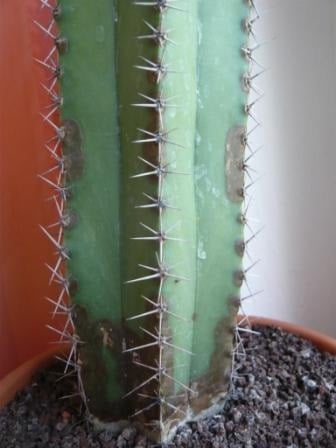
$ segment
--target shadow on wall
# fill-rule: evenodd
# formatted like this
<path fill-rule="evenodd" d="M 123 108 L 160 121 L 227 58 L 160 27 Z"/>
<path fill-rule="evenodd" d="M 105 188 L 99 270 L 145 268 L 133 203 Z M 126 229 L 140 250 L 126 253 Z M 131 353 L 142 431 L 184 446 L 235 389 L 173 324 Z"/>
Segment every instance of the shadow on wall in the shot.
<path fill-rule="evenodd" d="M 254 200 L 251 205 L 251 216 L 256 217 L 267 227 L 251 248 L 254 258 L 261 258 L 261 262 L 257 269 L 260 279 L 251 279 L 250 283 L 254 290 L 263 287 L 264 293 L 250 303 L 246 309 L 252 314 L 265 315 L 303 324 L 336 336 L 336 297 L 334 280 L 336 276 L 336 239 L 334 235 L 336 226 L 336 177 L 335 173 L 336 157 L 336 85 L 335 81 L 336 65 L 336 3 L 332 0 L 258 0 L 262 18 L 258 24 L 257 33 L 259 43 L 267 42 L 258 51 L 258 60 L 271 69 L 257 82 L 266 95 L 258 105 L 257 114 L 263 126 L 255 138 L 256 147 L 262 142 L 266 146 L 252 162 L 261 175 L 265 174 L 254 189 Z"/>

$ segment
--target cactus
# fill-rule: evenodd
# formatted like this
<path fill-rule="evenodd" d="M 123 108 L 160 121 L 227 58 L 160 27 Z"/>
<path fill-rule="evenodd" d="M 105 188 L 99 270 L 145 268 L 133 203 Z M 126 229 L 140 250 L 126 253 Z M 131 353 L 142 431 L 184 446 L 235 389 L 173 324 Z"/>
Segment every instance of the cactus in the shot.
<path fill-rule="evenodd" d="M 249 109 L 246 105 L 250 81 L 249 63 L 253 56 L 248 41 L 252 23 L 250 16 L 253 0 L 212 0 L 208 2 L 192 0 L 59 0 L 57 5 L 50 0 L 40 0 L 42 9 L 49 11 L 49 22 L 35 21 L 41 35 L 50 45 L 48 55 L 36 55 L 36 60 L 50 81 L 44 86 L 51 98 L 51 109 L 42 117 L 55 133 L 46 146 L 58 169 L 39 176 L 50 186 L 59 218 L 57 227 L 41 226 L 42 231 L 58 250 L 55 265 L 48 265 L 52 281 L 59 286 L 59 295 L 51 300 L 55 307 L 54 313 L 69 314 L 63 330 L 54 329 L 60 338 L 71 342 L 69 358 L 65 360 L 67 373 L 72 371 L 78 376 L 79 390 L 95 423 L 119 429 L 129 417 L 157 441 L 168 441 L 181 423 L 217 412 L 222 405 L 230 382 L 235 319 L 240 304 L 239 290 L 245 276 L 242 261 L 245 245 L 243 237 L 245 217 L 242 208 L 244 196 L 245 149 L 247 142 L 246 122 Z"/>

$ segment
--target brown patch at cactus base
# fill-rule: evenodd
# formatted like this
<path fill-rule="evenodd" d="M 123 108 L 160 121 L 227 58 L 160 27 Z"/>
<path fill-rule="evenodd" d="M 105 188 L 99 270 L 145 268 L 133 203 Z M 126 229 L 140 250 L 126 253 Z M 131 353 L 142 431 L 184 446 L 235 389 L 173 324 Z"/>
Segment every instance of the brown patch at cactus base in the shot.
<path fill-rule="evenodd" d="M 140 363 L 154 367 L 158 358 L 158 346 L 151 347 L 146 350 L 141 350 L 125 353 L 126 348 L 136 347 L 148 343 L 147 335 L 141 336 L 129 328 L 125 323 L 121 326 L 107 319 L 91 320 L 84 306 L 75 305 L 73 311 L 73 317 L 76 327 L 77 337 L 84 343 L 79 343 L 79 351 L 77 363 L 81 369 L 81 375 L 91 414 L 102 423 L 116 422 L 128 418 L 137 410 L 148 406 L 150 400 L 144 397 L 138 396 L 139 392 L 153 397 L 158 389 L 158 381 L 154 379 L 135 392 L 127 396 L 127 394 L 152 376 L 154 372 L 138 365 Z M 144 414 L 138 415 L 136 420 L 142 425 L 148 427 L 148 421 L 152 428 L 157 428 L 158 434 L 160 430 L 160 420 L 168 420 L 174 411 L 168 405 L 155 406 Z M 107 400 L 108 378 L 108 369 L 103 354 L 105 350 L 118 365 L 119 382 L 122 399 L 112 400 Z M 174 391 L 174 384 L 172 380 L 163 376 L 159 388 L 163 396 L 172 395 Z M 166 345 L 162 357 L 162 365 L 166 368 L 173 367 L 173 349 Z M 146 321 L 146 328 L 154 333 L 158 322 L 158 315 L 154 314 Z M 165 319 L 162 326 L 162 336 L 169 338 L 171 334 L 167 321 Z M 187 396 L 183 403 L 187 406 Z M 175 400 L 180 401 L 180 394 Z"/>
<path fill-rule="evenodd" d="M 203 375 L 192 383 L 192 388 L 197 393 L 193 396 L 190 396 L 190 404 L 194 417 L 224 400 L 230 383 L 233 340 L 232 327 L 233 329 L 233 316 L 231 315 L 221 320 L 218 324 L 214 333 L 215 345 L 215 349 L 212 356 L 209 370 Z"/>
<path fill-rule="evenodd" d="M 109 402 L 106 398 L 106 391 L 108 378 L 106 365 L 102 356 L 102 350 L 107 349 L 111 355 L 123 368 L 119 370 L 120 374 L 119 383 L 122 390 L 127 394 L 131 387 L 136 387 L 155 373 L 135 365 L 138 362 L 149 365 L 155 365 L 158 353 L 157 346 L 145 351 L 140 350 L 128 354 L 122 352 L 125 348 L 125 336 L 128 342 L 128 347 L 144 344 L 144 339 L 125 326 L 121 327 L 106 319 L 90 322 L 87 312 L 83 306 L 75 306 L 73 315 L 80 341 L 89 343 L 80 345 L 79 352 L 79 361 L 81 368 L 82 378 L 88 398 L 91 413 L 102 422 L 119 422 L 123 419 L 127 419 L 135 411 L 146 407 L 151 401 L 134 393 L 124 398 Z M 154 440 L 158 440 L 162 435 L 162 430 L 167 435 L 176 426 L 176 422 L 185 420 L 187 416 L 196 419 L 215 406 L 221 406 L 225 399 L 230 381 L 234 326 L 234 318 L 236 314 L 239 298 L 231 298 L 230 314 L 219 322 L 214 333 L 215 347 L 208 371 L 192 382 L 190 387 L 196 392 L 192 393 L 184 390 L 174 395 L 175 385 L 171 379 L 163 377 L 159 388 L 163 397 L 169 397 L 168 402 L 178 410 L 164 403 L 159 404 L 142 414 L 137 415 L 136 424 Z M 158 388 L 158 382 L 154 379 L 138 391 L 153 397 Z M 173 349 L 166 347 L 163 352 L 163 364 L 166 368 L 173 367 Z M 168 321 L 164 321 L 162 329 L 162 336 L 171 337 Z M 151 328 L 155 328 L 158 317 L 154 314 L 151 318 Z"/>
<path fill-rule="evenodd" d="M 151 439 L 156 440 L 164 439 L 168 435 L 176 429 L 176 423 L 191 420 L 196 420 L 206 415 L 207 411 L 213 412 L 214 408 L 219 410 L 224 403 L 230 383 L 231 375 L 233 342 L 235 325 L 234 324 L 237 311 L 237 298 L 229 299 L 230 305 L 230 314 L 219 322 L 214 333 L 215 345 L 215 349 L 212 356 L 209 369 L 200 377 L 194 380 L 190 386 L 194 393 L 184 391 L 172 397 L 168 389 L 164 394 L 169 397 L 169 402 L 179 410 L 174 411 L 171 407 L 165 406 L 162 407 L 162 425 L 160 429 L 159 420 L 146 420 L 150 422 L 145 425 L 145 419 L 142 423 L 142 429 Z"/>
<path fill-rule="evenodd" d="M 90 411 L 93 415 L 103 421 L 119 420 L 121 416 L 127 419 L 128 411 L 126 401 L 120 399 L 112 401 L 107 398 L 108 380 L 108 369 L 103 354 L 104 350 L 108 350 L 111 358 L 117 361 L 120 366 L 123 362 L 122 353 L 122 328 L 117 324 L 107 319 L 103 319 L 96 321 L 91 321 L 85 308 L 79 305 L 75 305 L 73 311 L 73 319 L 75 323 L 77 334 L 81 342 L 79 345 L 78 364 L 81 369 L 81 376 Z M 124 389 L 124 379 L 122 374 L 122 370 L 117 369 L 120 373 L 119 382 L 121 389 Z"/>

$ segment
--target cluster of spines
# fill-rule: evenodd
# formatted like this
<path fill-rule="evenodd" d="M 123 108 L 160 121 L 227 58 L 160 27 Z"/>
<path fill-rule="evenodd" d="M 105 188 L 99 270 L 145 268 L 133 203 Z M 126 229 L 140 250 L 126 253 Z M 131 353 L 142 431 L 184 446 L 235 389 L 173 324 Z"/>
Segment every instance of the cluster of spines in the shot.
<path fill-rule="evenodd" d="M 248 190 L 259 180 L 255 178 L 255 170 L 248 164 L 251 160 L 261 148 L 254 149 L 250 138 L 254 131 L 259 128 L 260 123 L 254 112 L 254 106 L 262 99 L 263 94 L 255 84 L 255 80 L 265 72 L 265 69 L 255 56 L 255 52 L 260 48 L 255 31 L 255 24 L 261 17 L 258 9 L 256 5 L 256 0 L 246 0 L 250 10 L 250 15 L 242 25 L 248 36 L 247 44 L 241 50 L 242 54 L 248 61 L 248 71 L 243 75 L 242 82 L 242 89 L 248 93 L 249 99 L 244 109 L 250 129 L 246 128 L 246 132 L 241 137 L 243 146 L 249 151 L 248 155 L 245 150 L 244 159 L 240 167 L 244 172 L 248 179 L 248 183 L 244 185 L 241 194 L 244 205 L 242 213 L 238 217 L 238 222 L 242 224 L 251 233 L 248 237 L 241 241 L 237 241 L 235 247 L 237 254 L 243 257 L 245 262 L 247 257 L 250 264 L 245 268 L 234 273 L 234 281 L 237 286 L 245 285 L 247 290 L 247 296 L 233 299 L 234 305 L 239 311 L 240 317 L 234 329 L 234 348 L 232 352 L 232 362 L 231 379 L 239 377 L 236 366 L 240 364 L 237 360 L 240 357 L 246 358 L 246 354 L 241 333 L 259 334 L 253 330 L 252 331 L 248 316 L 244 309 L 244 302 L 261 293 L 262 291 L 252 291 L 248 281 L 248 276 L 251 270 L 258 264 L 259 260 L 253 261 L 248 250 L 249 245 L 260 233 L 263 229 L 254 230 L 251 224 L 254 220 L 248 216 L 251 200 Z"/>
<path fill-rule="evenodd" d="M 66 183 L 67 167 L 67 161 L 63 151 L 63 143 L 66 136 L 66 126 L 60 123 L 60 114 L 63 101 L 59 87 L 59 80 L 63 75 L 63 71 L 59 61 L 59 55 L 67 51 L 68 45 L 67 37 L 59 36 L 57 22 L 61 15 L 61 9 L 54 0 L 40 0 L 41 18 L 37 18 L 34 23 L 48 43 L 48 52 L 43 55 L 36 55 L 35 62 L 46 71 L 45 82 L 41 83 L 41 87 L 47 94 L 48 102 L 41 114 L 42 119 L 50 128 L 52 135 L 44 144 L 44 148 L 48 153 L 52 162 L 52 166 L 44 172 L 37 176 L 51 188 L 51 195 L 47 198 L 55 203 L 56 218 L 55 222 L 39 226 L 42 232 L 52 245 L 55 250 L 55 264 L 46 263 L 46 267 L 50 272 L 50 284 L 55 283 L 58 290 L 57 296 L 53 298 L 46 297 L 53 307 L 52 318 L 58 315 L 64 316 L 64 325 L 61 329 L 49 324 L 46 326 L 57 335 L 56 344 L 65 343 L 70 347 L 67 358 L 57 357 L 65 365 L 62 377 L 73 375 L 77 376 L 78 382 L 78 391 L 73 395 L 79 395 L 86 404 L 85 390 L 81 378 L 81 367 L 78 355 L 78 346 L 82 343 L 76 334 L 75 328 L 72 316 L 72 308 L 70 298 L 77 286 L 75 281 L 68 277 L 66 263 L 70 258 L 71 254 L 64 245 L 64 230 L 72 227 L 76 221 L 76 215 L 67 206 L 67 201 L 71 193 L 70 188 Z"/>
<path fill-rule="evenodd" d="M 163 30 L 163 18 L 166 11 L 170 9 L 180 12 L 184 12 L 183 8 L 178 7 L 181 0 L 163 0 L 147 1 L 133 1 L 135 7 L 149 7 L 157 9 L 159 14 L 159 23 L 157 27 L 146 21 L 144 22 L 148 29 L 148 34 L 137 36 L 139 40 L 150 39 L 158 46 L 158 61 L 152 61 L 141 55 L 139 56 L 143 63 L 135 65 L 136 69 L 152 73 L 154 82 L 159 86 L 157 94 L 154 98 L 142 92 L 138 93 L 142 100 L 131 105 L 135 107 L 150 108 L 156 112 L 158 129 L 155 131 L 143 129 L 137 129 L 143 135 L 133 143 L 142 145 L 155 144 L 157 148 L 157 165 L 141 157 L 138 159 L 149 168 L 145 172 L 133 175 L 133 179 L 146 176 L 157 176 L 157 197 L 153 197 L 144 192 L 144 196 L 150 201 L 145 204 L 136 206 L 136 208 L 156 208 L 158 213 L 158 229 L 154 229 L 143 223 L 139 224 L 150 233 L 146 236 L 133 237 L 134 240 L 157 241 L 158 245 L 158 250 L 156 254 L 157 266 L 138 265 L 148 271 L 148 275 L 130 280 L 126 283 L 142 282 L 155 279 L 159 281 L 158 290 L 155 299 L 142 296 L 147 303 L 152 306 L 151 310 L 138 315 L 129 317 L 128 320 L 133 320 L 156 314 L 158 318 L 158 324 L 154 331 L 139 327 L 143 332 L 153 340 L 149 343 L 125 349 L 125 353 L 134 353 L 133 363 L 139 367 L 146 369 L 150 372 L 150 376 L 126 394 L 125 398 L 136 392 L 140 398 L 148 399 L 149 403 L 129 417 L 134 417 L 155 407 L 159 406 L 159 420 L 154 425 L 158 424 L 161 431 L 165 418 L 163 408 L 170 409 L 171 413 L 185 412 L 179 407 L 175 406 L 160 386 L 165 378 L 188 393 L 193 393 L 192 389 L 175 378 L 172 372 L 173 368 L 165 365 L 164 356 L 164 349 L 171 349 L 192 355 L 190 351 L 172 343 L 171 336 L 167 336 L 165 327 L 168 316 L 184 320 L 184 318 L 170 311 L 169 306 L 163 294 L 163 287 L 166 279 L 187 280 L 185 277 L 174 273 L 175 266 L 167 266 L 165 260 L 164 247 L 167 241 L 180 242 L 184 240 L 170 235 L 178 223 L 167 229 L 164 228 L 163 215 L 168 208 L 176 208 L 164 198 L 164 180 L 167 175 L 187 174 L 187 173 L 170 170 L 168 165 L 165 161 L 165 149 L 168 144 L 182 148 L 184 147 L 172 139 L 170 135 L 173 130 L 165 130 L 164 113 L 167 108 L 175 108 L 179 106 L 172 102 L 175 98 L 165 98 L 164 94 L 160 89 L 160 85 L 163 78 L 172 73 L 178 73 L 165 62 L 166 46 L 177 44 L 170 36 L 170 30 Z M 153 365 L 147 365 L 139 360 L 141 351 L 151 347 L 157 347 L 158 353 Z M 143 388 L 153 381 L 157 382 L 158 387 L 154 396 L 140 392 Z"/>

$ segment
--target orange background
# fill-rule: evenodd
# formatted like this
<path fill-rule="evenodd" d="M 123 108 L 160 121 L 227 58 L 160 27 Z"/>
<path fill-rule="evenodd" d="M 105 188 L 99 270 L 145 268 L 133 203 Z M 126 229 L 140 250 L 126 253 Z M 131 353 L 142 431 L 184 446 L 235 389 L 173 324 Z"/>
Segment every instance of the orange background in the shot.
<path fill-rule="evenodd" d="M 55 204 L 45 199 L 50 195 L 50 188 L 36 176 L 56 164 L 44 148 L 44 143 L 53 135 L 49 126 L 43 122 L 40 113 L 46 111 L 46 105 L 51 102 L 46 93 L 39 84 L 48 80 L 52 74 L 35 63 L 34 57 L 44 58 L 51 48 L 52 41 L 35 26 L 32 20 L 37 19 L 46 23 L 50 17 L 50 10 L 43 8 L 38 0 L 1 0 L 0 5 L 0 378 L 26 360 L 48 348 L 55 337 L 45 326 L 50 320 L 51 305 L 45 300 L 45 296 L 56 297 L 58 286 L 49 287 L 49 273 L 44 264 L 47 262 L 52 265 L 55 261 L 55 254 L 51 244 L 39 229 L 39 224 L 48 225 L 57 220 Z"/>

